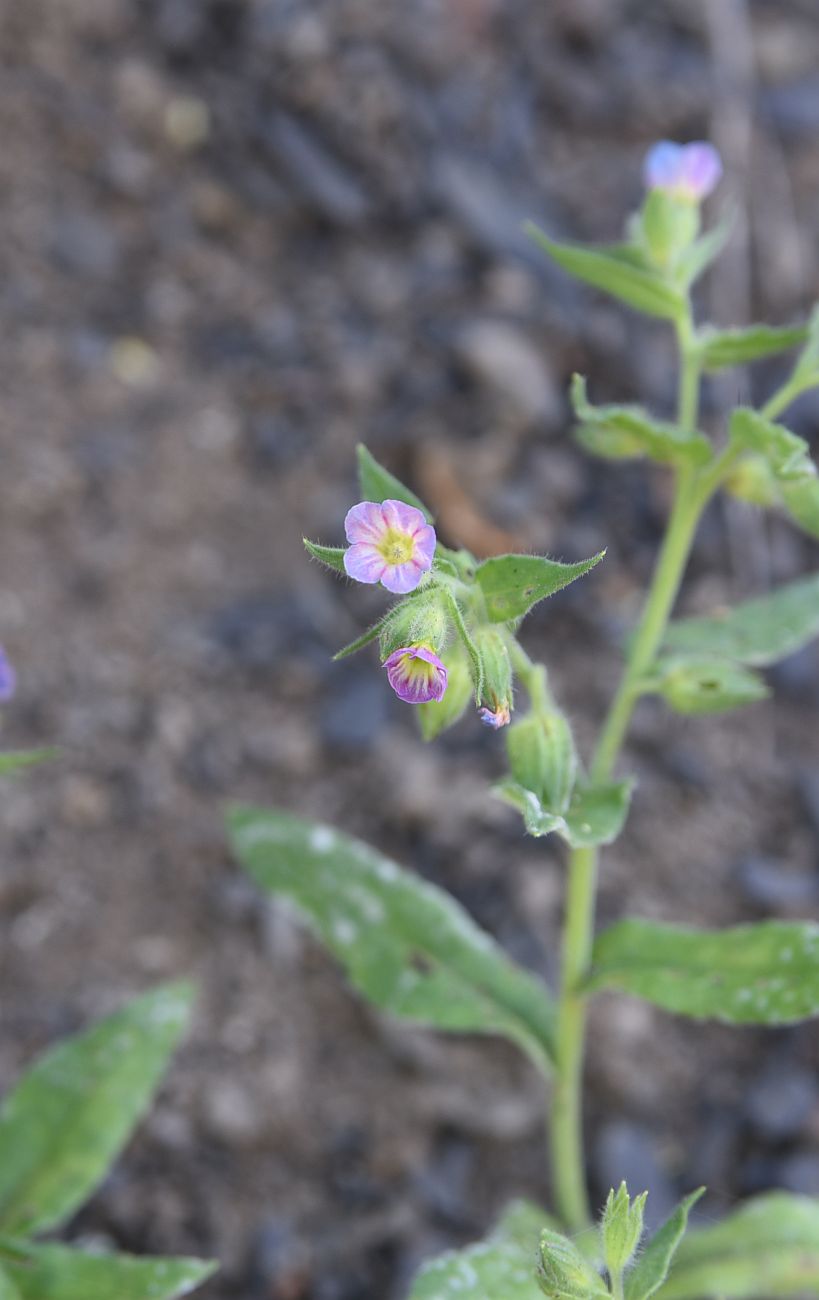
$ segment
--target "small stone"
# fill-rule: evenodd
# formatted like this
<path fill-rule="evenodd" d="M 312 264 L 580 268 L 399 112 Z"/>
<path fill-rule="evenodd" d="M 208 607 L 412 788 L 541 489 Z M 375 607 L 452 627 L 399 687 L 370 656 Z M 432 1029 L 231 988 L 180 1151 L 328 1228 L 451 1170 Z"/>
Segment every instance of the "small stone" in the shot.
<path fill-rule="evenodd" d="M 798 871 L 776 860 L 754 856 L 743 861 L 734 869 L 737 882 L 748 900 L 766 912 L 788 912 L 801 909 L 814 902 L 819 894 L 819 877 L 806 871 Z"/>
<path fill-rule="evenodd" d="M 57 224 L 53 234 L 52 247 L 54 258 L 58 266 L 75 275 L 99 279 L 110 279 L 116 274 L 121 260 L 121 251 L 118 237 L 109 223 L 89 212 L 74 210 L 63 215 Z"/>
<path fill-rule="evenodd" d="M 649 1193 L 645 1215 L 646 1228 L 650 1231 L 659 1226 L 669 1215 L 678 1199 L 671 1182 L 658 1160 L 654 1135 L 647 1127 L 628 1121 L 614 1121 L 604 1125 L 598 1134 L 594 1152 L 594 1170 L 598 1193 L 601 1199 L 625 1179 L 632 1196 L 648 1189 Z"/>
<path fill-rule="evenodd" d="M 474 378 L 499 395 L 526 421 L 550 424 L 557 421 L 562 410 L 562 399 L 538 349 L 529 341 L 521 329 L 507 322 L 488 319 L 470 324 L 462 333 L 456 343 L 457 352 L 461 361 Z"/>
<path fill-rule="evenodd" d="M 778 1141 L 798 1136 L 819 1102 L 819 1090 L 811 1072 L 797 1065 L 784 1065 L 779 1059 L 775 1065 L 767 1069 L 751 1086 L 745 1098 L 744 1110 L 748 1121 L 760 1136 L 773 1141 Z"/>
<path fill-rule="evenodd" d="M 819 1153 L 808 1152 L 793 1155 L 780 1162 L 777 1168 L 776 1184 L 786 1190 L 800 1195 L 819 1196 Z"/>
<path fill-rule="evenodd" d="M 303 196 L 322 218 L 343 226 L 353 226 L 362 222 L 368 214 L 370 204 L 365 191 L 353 174 L 305 124 L 282 112 L 276 112 L 270 118 L 265 129 L 265 140 L 270 152 Z"/>
<path fill-rule="evenodd" d="M 329 674 L 327 691 L 321 713 L 321 732 L 324 743 L 332 748 L 355 751 L 370 748 L 386 724 L 389 699 L 386 676 L 379 676 L 369 663 L 363 669 L 357 664 L 338 664 Z"/>
<path fill-rule="evenodd" d="M 261 1127 L 261 1118 L 258 1106 L 245 1087 L 236 1081 L 224 1080 L 210 1085 L 205 1097 L 203 1121 L 212 1136 L 230 1143 L 245 1144 L 258 1139 Z"/>

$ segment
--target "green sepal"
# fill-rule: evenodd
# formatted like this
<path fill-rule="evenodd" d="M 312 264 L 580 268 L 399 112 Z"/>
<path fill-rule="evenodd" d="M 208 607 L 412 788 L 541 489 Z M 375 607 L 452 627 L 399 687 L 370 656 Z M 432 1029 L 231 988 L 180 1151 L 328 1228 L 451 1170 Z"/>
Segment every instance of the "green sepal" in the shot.
<path fill-rule="evenodd" d="M 433 522 L 432 514 L 420 499 L 398 479 L 376 461 L 364 444 L 358 444 L 356 448 L 359 484 L 362 500 L 380 503 L 389 499 L 398 500 L 421 511 L 429 523 Z"/>
<path fill-rule="evenodd" d="M 558 1231 L 547 1229 L 541 1234 L 537 1280 L 541 1291 L 551 1300 L 611 1300 L 609 1291 L 600 1275 L 571 1240 Z"/>
<path fill-rule="evenodd" d="M 408 1300 L 485 1300 L 489 1297 L 501 1297 L 505 1300 L 536 1300 L 535 1266 L 540 1236 L 545 1226 L 553 1222 L 548 1214 L 532 1203 L 520 1200 L 509 1205 L 494 1230 L 486 1240 L 459 1250 L 449 1251 L 424 1265 L 413 1283 Z"/>
<path fill-rule="evenodd" d="M 699 205 L 680 199 L 658 187 L 649 191 L 644 203 L 640 218 L 640 230 L 643 244 L 652 263 L 663 271 L 674 269 L 685 252 L 696 240 L 700 227 L 700 212 Z"/>
<path fill-rule="evenodd" d="M 686 1230 L 690 1211 L 704 1193 L 705 1187 L 700 1187 L 681 1201 L 666 1221 L 651 1238 L 641 1252 L 625 1279 L 624 1300 L 648 1300 L 660 1287 L 667 1277 L 673 1259 Z"/>
<path fill-rule="evenodd" d="M 666 634 L 665 645 L 670 651 L 688 653 L 711 653 L 752 666 L 768 666 L 797 651 L 819 635 L 819 573 L 787 584 L 764 596 L 752 599 L 733 608 L 720 609 L 710 616 L 683 619 L 671 623 Z"/>
<path fill-rule="evenodd" d="M 524 1049 L 542 1070 L 553 1056 L 554 1010 L 551 995 L 540 981 L 515 965 L 448 894 L 407 872 L 366 845 L 328 827 L 303 820 L 283 812 L 247 808 L 234 810 L 228 823 L 235 855 L 262 888 L 289 899 L 344 967 L 353 986 L 377 1006 L 397 1016 L 446 1031 L 503 1034 Z"/>
<path fill-rule="evenodd" d="M 379 646 L 382 662 L 398 649 L 420 644 L 426 645 L 438 654 L 443 650 L 448 631 L 448 623 L 439 592 L 433 587 L 396 603 L 381 624 L 379 632 Z"/>
<path fill-rule="evenodd" d="M 482 562 L 476 570 L 476 578 L 484 596 L 488 620 L 496 623 L 507 622 L 524 616 L 540 601 L 554 594 L 591 570 L 606 554 L 602 551 L 588 560 L 567 564 L 537 556 L 510 554 L 491 558 Z"/>
<path fill-rule="evenodd" d="M 805 531 L 819 539 L 819 477 L 807 443 L 784 426 L 771 421 L 750 408 L 740 408 L 732 414 L 730 425 L 731 442 L 734 446 L 761 456 L 766 460 L 775 481 L 780 504 Z"/>
<path fill-rule="evenodd" d="M 600 1226 L 600 1234 L 605 1265 L 611 1277 L 620 1276 L 632 1260 L 643 1232 L 644 1209 L 648 1191 L 644 1192 L 631 1199 L 624 1180 L 617 1191 L 610 1189 L 604 1209 Z"/>
<path fill-rule="evenodd" d="M 303 543 L 310 555 L 331 570 L 342 573 L 346 572 L 344 565 L 344 557 L 347 548 L 326 546 L 313 542 L 307 538 L 303 538 Z"/>
<path fill-rule="evenodd" d="M 53 759 L 59 756 L 59 749 L 51 747 L 21 751 L 13 751 L 0 754 L 0 776 L 14 775 L 20 770 L 34 766 Z"/>
<path fill-rule="evenodd" d="M 419 704 L 415 710 L 423 740 L 429 742 L 458 722 L 469 706 L 472 699 L 473 688 L 470 667 L 464 648 L 459 642 L 444 651 L 441 657 L 448 674 L 446 691 L 441 701 L 430 701 Z"/>
<path fill-rule="evenodd" d="M 495 785 L 492 792 L 522 814 L 527 832 L 536 838 L 557 832 L 571 847 L 578 848 L 610 844 L 619 836 L 627 816 L 634 784 L 628 780 L 621 783 L 576 785 L 568 808 L 564 815 L 546 807 L 534 793 L 513 781 L 506 780 Z"/>
<path fill-rule="evenodd" d="M 786 351 L 799 345 L 808 337 L 808 328 L 804 325 L 774 327 L 762 324 L 756 324 L 745 328 L 719 330 L 713 328 L 705 329 L 699 333 L 700 354 L 704 369 L 711 372 L 734 366 L 739 366 Z"/>
<path fill-rule="evenodd" d="M 481 625 L 475 629 L 472 635 L 480 666 L 481 694 L 476 693 L 476 703 L 505 718 L 507 724 L 513 707 L 513 670 L 506 638 L 501 630 L 495 626 Z"/>
<path fill-rule="evenodd" d="M 91 1253 L 60 1245 L 42 1245 L 11 1240 L 0 1242 L 0 1249 L 16 1249 L 25 1259 L 3 1260 L 3 1272 L 11 1281 L 16 1290 L 5 1293 L 0 1287 L 0 1300 L 86 1300 L 172 1300 L 188 1294 L 215 1272 L 217 1264 L 195 1258 L 141 1257 L 124 1254 Z"/>
<path fill-rule="evenodd" d="M 776 478 L 766 459 L 758 454 L 744 457 L 731 467 L 722 483 L 723 490 L 730 495 L 754 505 L 762 507 L 771 507 L 779 505 L 781 500 Z"/>
<path fill-rule="evenodd" d="M 686 310 L 683 295 L 656 272 L 624 259 L 619 249 L 613 254 L 604 247 L 592 248 L 553 241 L 533 223 L 527 223 L 526 231 L 544 251 L 568 273 L 597 289 L 601 290 L 643 313 L 669 320 L 678 320 Z"/>
<path fill-rule="evenodd" d="M 658 1300 L 695 1300 L 716 1296 L 741 1300 L 770 1300 L 773 1296 L 816 1295 L 819 1290 L 819 1200 L 775 1191 L 755 1197 L 717 1225 L 693 1230 L 685 1236 L 673 1261 L 668 1279 L 655 1294 Z"/>
<path fill-rule="evenodd" d="M 670 655 L 658 661 L 652 671 L 649 690 L 657 692 L 675 712 L 691 715 L 722 712 L 767 699 L 770 693 L 766 684 L 757 674 L 727 659 L 707 654 Z"/>
<path fill-rule="evenodd" d="M 193 994 L 188 984 L 172 984 L 140 997 L 83 1033 L 57 1045 L 36 1061 L 5 1100 L 0 1113 L 0 1231 L 10 1234 L 32 1233 L 57 1227 L 80 1207 L 104 1178 L 151 1099 L 188 1021 Z"/>
<path fill-rule="evenodd" d="M 576 373 L 572 380 L 570 395 L 574 411 L 580 424 L 577 434 L 578 439 L 587 450 L 607 459 L 624 459 L 646 456 L 660 463 L 686 463 L 700 465 L 709 461 L 713 455 L 711 444 L 705 436 L 696 430 L 688 430 L 670 422 L 652 419 L 640 407 L 623 405 L 593 406 L 587 399 L 585 378 Z"/>
<path fill-rule="evenodd" d="M 705 930 L 629 918 L 602 932 L 595 943 L 591 972 L 585 985 L 589 990 L 618 989 L 673 1012 L 699 1019 L 714 1019 L 733 1024 L 790 1024 L 819 1014 L 819 925 L 811 923 L 770 921 L 718 930 Z"/>
<path fill-rule="evenodd" d="M 532 712 L 513 724 L 507 732 L 506 743 L 511 773 L 514 781 L 526 789 L 533 791 L 546 807 L 559 814 L 566 813 L 577 778 L 578 760 L 570 725 L 564 714 L 555 710 Z"/>

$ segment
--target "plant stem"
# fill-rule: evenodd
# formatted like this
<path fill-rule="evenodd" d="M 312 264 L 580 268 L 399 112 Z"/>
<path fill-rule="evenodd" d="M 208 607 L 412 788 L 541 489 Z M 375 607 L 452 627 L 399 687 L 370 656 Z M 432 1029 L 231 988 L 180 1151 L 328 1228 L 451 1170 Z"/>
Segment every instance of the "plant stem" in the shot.
<path fill-rule="evenodd" d="M 555 1083 L 550 1121 L 553 1184 L 558 1210 L 570 1231 L 579 1231 L 589 1225 L 590 1216 L 585 1180 L 581 1100 L 587 997 L 580 986 L 590 964 L 593 937 L 598 855 L 595 848 L 579 848 L 569 857 L 557 1031 Z M 605 782 L 611 775 L 627 731 L 643 678 L 662 642 L 669 615 L 677 595 L 697 524 L 714 486 L 692 466 L 678 473 L 674 505 L 639 624 L 634 637 L 624 673 L 607 715 L 590 770 L 591 781 Z M 690 317 L 678 325 L 681 360 L 678 418 L 681 427 L 692 428 L 696 426 L 701 362 L 694 344 Z"/>

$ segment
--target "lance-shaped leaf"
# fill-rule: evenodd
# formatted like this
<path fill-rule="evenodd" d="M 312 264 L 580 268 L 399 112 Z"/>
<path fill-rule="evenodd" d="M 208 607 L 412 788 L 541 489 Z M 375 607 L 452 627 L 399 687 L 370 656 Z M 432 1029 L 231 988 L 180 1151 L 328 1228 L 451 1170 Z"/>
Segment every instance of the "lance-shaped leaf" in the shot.
<path fill-rule="evenodd" d="M 344 563 L 344 556 L 346 548 L 326 546 L 311 541 L 303 537 L 303 544 L 311 556 L 332 570 L 343 573 L 345 572 Z"/>
<path fill-rule="evenodd" d="M 819 924 L 772 921 L 708 931 L 629 918 L 601 933 L 594 946 L 592 969 L 586 985 L 592 989 L 618 989 L 668 1010 L 699 1019 L 714 1019 L 733 1024 L 790 1024 L 819 1014 Z"/>
<path fill-rule="evenodd" d="M 771 471 L 779 497 L 780 503 L 801 527 L 815 537 L 819 537 L 819 477 L 806 442 L 782 425 L 772 422 L 753 410 L 741 408 L 733 413 L 730 424 L 731 441 L 735 446 L 760 455 L 765 459 Z"/>
<path fill-rule="evenodd" d="M 12 775 L 23 769 L 38 765 L 58 756 L 59 752 L 56 748 L 43 748 L 25 751 L 16 751 L 0 754 L 0 776 Z"/>
<path fill-rule="evenodd" d="M 343 965 L 353 985 L 374 1004 L 398 1016 L 444 1030 L 503 1034 L 522 1046 L 541 1067 L 553 1049 L 553 1004 L 547 989 L 539 980 L 517 967 L 459 905 L 443 891 L 415 877 L 369 847 L 326 826 L 311 823 L 282 812 L 247 809 L 234 810 L 228 821 L 236 856 L 261 886 L 292 901 Z"/>
<path fill-rule="evenodd" d="M 389 499 L 399 500 L 422 511 L 429 522 L 433 522 L 433 516 L 421 500 L 392 474 L 379 464 L 363 444 L 357 444 L 358 479 L 362 500 L 380 503 Z"/>
<path fill-rule="evenodd" d="M 40 1058 L 6 1099 L 0 1111 L 0 1230 L 9 1234 L 30 1233 L 54 1227 L 66 1220 L 100 1183 L 150 1101 L 188 1020 L 193 990 L 187 985 L 168 985 L 139 998 L 84 1033 L 61 1044 Z"/>
<path fill-rule="evenodd" d="M 682 294 L 657 273 L 624 258 L 619 247 L 612 253 L 604 247 L 591 248 L 554 241 L 532 223 L 527 223 L 527 232 L 548 255 L 571 275 L 646 314 L 670 320 L 678 319 L 684 310 L 684 300 Z"/>
<path fill-rule="evenodd" d="M 214 1272 L 217 1266 L 210 1262 L 192 1258 L 173 1258 L 139 1257 L 123 1254 L 94 1254 L 56 1245 L 39 1245 L 13 1241 L 8 1244 L 25 1252 L 25 1259 L 3 1263 L 3 1269 L 17 1289 L 10 1296 L 19 1296 L 21 1300 L 171 1300 L 188 1294 Z"/>
<path fill-rule="evenodd" d="M 689 287 L 703 274 L 719 255 L 725 246 L 732 232 L 735 218 L 730 212 L 716 226 L 696 240 L 681 256 L 676 266 L 676 278 L 682 286 Z"/>
<path fill-rule="evenodd" d="M 565 564 L 542 557 L 512 554 L 493 557 L 480 564 L 476 571 L 476 577 L 484 596 L 490 622 L 506 622 L 523 616 L 537 603 L 562 589 L 592 569 L 606 555 L 604 551 L 587 560 L 576 563 Z"/>
<path fill-rule="evenodd" d="M 627 816 L 633 787 L 630 781 L 608 784 L 575 786 L 568 810 L 563 814 L 546 807 L 534 792 L 508 779 L 497 784 L 493 790 L 500 798 L 521 812 L 527 832 L 536 838 L 555 832 L 574 848 L 611 844 L 619 835 Z"/>
<path fill-rule="evenodd" d="M 659 1288 L 667 1277 L 672 1260 L 686 1231 L 690 1210 L 703 1194 L 706 1188 L 701 1187 L 684 1199 L 643 1248 L 625 1279 L 625 1300 L 648 1300 Z"/>
<path fill-rule="evenodd" d="M 684 714 L 707 714 L 726 711 L 766 699 L 769 694 L 766 684 L 758 675 L 727 659 L 705 654 L 691 655 L 674 655 L 658 661 L 652 674 L 651 689 L 660 694 L 674 711 Z"/>
<path fill-rule="evenodd" d="M 768 1300 L 772 1297 L 796 1295 L 815 1295 L 819 1289 L 819 1200 L 776 1192 L 755 1197 L 717 1225 L 692 1231 L 684 1238 L 674 1259 L 668 1279 L 656 1294 L 658 1300 L 695 1300 L 716 1296 L 741 1300 Z"/>
<path fill-rule="evenodd" d="M 684 619 L 671 623 L 666 636 L 666 647 L 674 652 L 711 653 L 753 666 L 767 666 L 795 652 L 819 635 L 819 573 L 794 581 L 765 596 L 752 599 L 733 608 L 720 609 L 711 616 Z"/>
<path fill-rule="evenodd" d="M 583 445 L 593 453 L 609 459 L 625 459 L 646 456 L 660 463 L 682 463 L 703 464 L 713 457 L 711 444 L 704 435 L 695 430 L 686 430 L 672 423 L 653 419 L 639 407 L 613 404 L 594 406 L 587 400 L 585 379 L 576 373 L 571 384 L 571 401 L 580 425 L 577 436 Z"/>
<path fill-rule="evenodd" d="M 703 330 L 699 336 L 702 360 L 705 370 L 712 371 L 738 366 L 788 350 L 802 344 L 808 336 L 808 328 L 804 325 L 774 327 L 758 324 L 743 328 L 719 330 L 715 329 Z"/>
<path fill-rule="evenodd" d="M 540 1293 L 535 1278 L 538 1245 L 543 1229 L 552 1222 L 546 1213 L 530 1202 L 518 1201 L 511 1204 L 488 1239 L 461 1250 L 448 1252 L 423 1266 L 411 1288 L 409 1300 L 486 1300 L 490 1297 L 505 1300 L 540 1300 Z"/>

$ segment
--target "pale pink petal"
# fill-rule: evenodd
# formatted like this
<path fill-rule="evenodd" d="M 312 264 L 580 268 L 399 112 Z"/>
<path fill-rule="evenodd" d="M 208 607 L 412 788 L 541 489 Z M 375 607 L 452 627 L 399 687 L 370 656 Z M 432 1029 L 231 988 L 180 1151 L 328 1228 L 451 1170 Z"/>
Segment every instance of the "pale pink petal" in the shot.
<path fill-rule="evenodd" d="M 723 167 L 719 152 L 707 142 L 695 142 L 686 146 L 683 153 L 681 183 L 692 197 L 698 200 L 706 198 L 714 189 L 722 176 Z"/>
<path fill-rule="evenodd" d="M 344 526 L 347 540 L 352 543 L 377 543 L 383 535 L 387 527 L 381 505 L 373 502 L 362 502 L 352 507 L 347 513 Z"/>
<path fill-rule="evenodd" d="M 424 575 L 428 566 L 422 566 L 413 559 L 403 564 L 397 565 L 385 565 L 380 580 L 383 586 L 389 591 L 395 594 L 407 594 L 418 586 Z"/>
<path fill-rule="evenodd" d="M 404 702 L 415 704 L 441 700 L 447 688 L 447 668 L 431 650 L 421 646 L 399 648 L 390 655 L 384 664 L 391 687 Z M 413 666 L 419 660 L 431 666 L 433 672 L 413 670 Z"/>
<path fill-rule="evenodd" d="M 429 525 L 424 525 L 414 536 L 415 549 L 413 558 L 426 570 L 431 569 L 436 546 L 436 534 L 434 528 Z"/>
<path fill-rule="evenodd" d="M 393 499 L 388 499 L 383 502 L 381 507 L 385 520 L 389 526 L 409 535 L 414 535 L 422 527 L 426 526 L 426 519 L 422 511 L 401 501 Z"/>
<path fill-rule="evenodd" d="M 345 551 L 343 559 L 345 570 L 350 577 L 362 583 L 375 584 L 384 578 L 387 567 L 382 556 L 376 547 L 369 543 L 359 542 L 352 545 Z"/>

